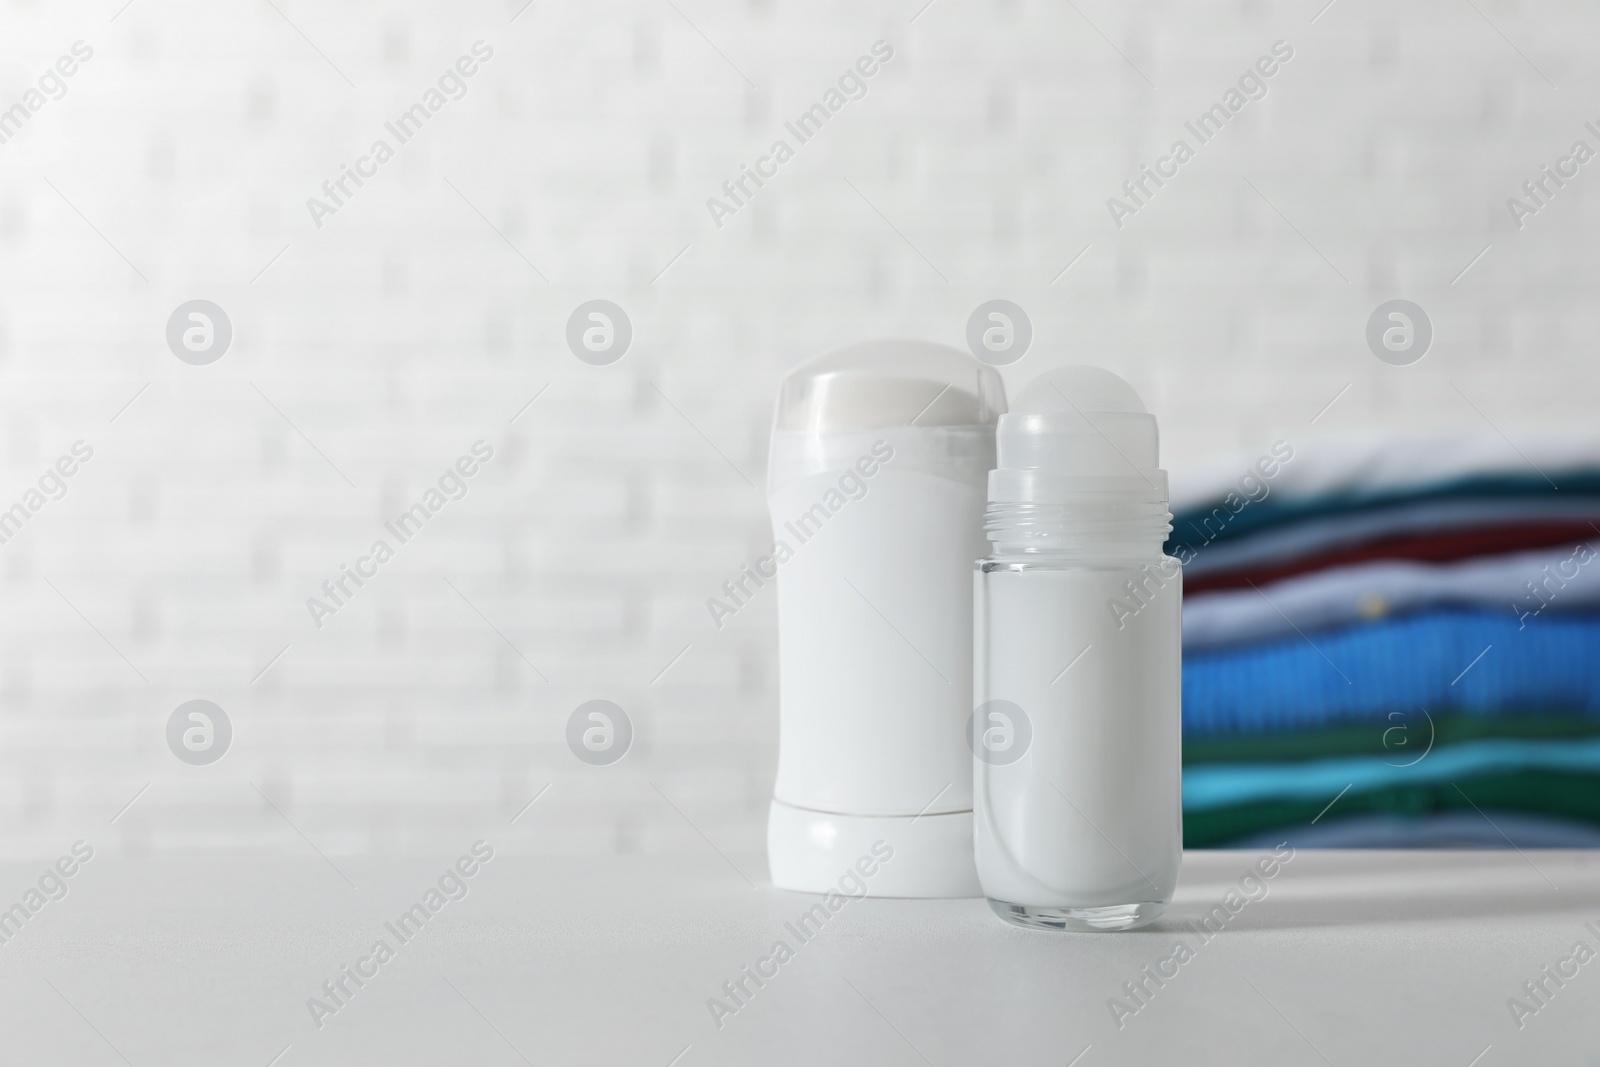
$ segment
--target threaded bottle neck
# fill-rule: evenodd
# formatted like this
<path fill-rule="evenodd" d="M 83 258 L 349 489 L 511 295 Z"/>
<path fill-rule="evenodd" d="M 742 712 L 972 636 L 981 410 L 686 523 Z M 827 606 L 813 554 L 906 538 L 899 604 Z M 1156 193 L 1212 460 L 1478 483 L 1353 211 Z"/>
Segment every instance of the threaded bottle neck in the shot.
<path fill-rule="evenodd" d="M 1041 503 L 992 500 L 986 512 L 984 529 L 995 557 L 1028 556 L 1118 558 L 1146 558 L 1159 554 L 1171 528 L 1171 515 L 1165 502 L 1113 494 L 1087 494 L 1069 501 Z"/>

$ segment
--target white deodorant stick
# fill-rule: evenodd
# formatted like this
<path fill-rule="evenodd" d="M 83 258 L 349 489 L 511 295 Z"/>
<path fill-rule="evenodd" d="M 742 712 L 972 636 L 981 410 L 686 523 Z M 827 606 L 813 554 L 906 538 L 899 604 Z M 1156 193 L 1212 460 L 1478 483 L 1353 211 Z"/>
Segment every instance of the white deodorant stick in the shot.
<path fill-rule="evenodd" d="M 994 425 L 1005 404 L 998 372 L 956 349 L 923 342 L 883 341 L 859 344 L 808 361 L 784 379 L 777 405 L 768 480 L 779 610 L 779 765 L 767 831 L 772 882 L 780 888 L 817 892 L 837 891 L 844 875 L 876 896 L 929 897 L 978 896 L 972 837 L 972 757 L 964 732 L 972 693 L 972 564 L 983 552 L 984 484 L 994 460 Z"/>
<path fill-rule="evenodd" d="M 975 853 L 983 890 L 995 912 L 1018 925 L 1073 930 L 1131 929 L 1158 917 L 1173 895 L 1181 861 L 1181 570 L 1162 548 L 1170 526 L 1166 473 L 1158 467 L 1157 424 L 1127 382 L 1099 368 L 1072 366 L 1048 372 L 1027 386 L 997 426 L 998 467 L 990 476 L 986 531 L 994 549 L 975 569 Z"/>

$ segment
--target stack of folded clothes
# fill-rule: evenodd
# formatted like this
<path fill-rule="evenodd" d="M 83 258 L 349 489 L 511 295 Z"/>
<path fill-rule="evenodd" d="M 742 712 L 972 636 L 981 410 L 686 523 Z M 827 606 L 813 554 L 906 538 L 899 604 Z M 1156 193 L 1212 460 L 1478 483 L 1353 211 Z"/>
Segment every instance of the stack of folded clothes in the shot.
<path fill-rule="evenodd" d="M 1493 845 L 1593 847 L 1600 839 L 1600 433 L 1585 431 L 1512 443 L 1499 435 L 1355 436 L 1277 443 L 1259 455 L 1187 476 L 1174 471 L 1173 532 L 1167 551 L 1184 562 L 1184 842 L 1191 847 L 1246 845 L 1287 838 L 1306 846 Z"/>

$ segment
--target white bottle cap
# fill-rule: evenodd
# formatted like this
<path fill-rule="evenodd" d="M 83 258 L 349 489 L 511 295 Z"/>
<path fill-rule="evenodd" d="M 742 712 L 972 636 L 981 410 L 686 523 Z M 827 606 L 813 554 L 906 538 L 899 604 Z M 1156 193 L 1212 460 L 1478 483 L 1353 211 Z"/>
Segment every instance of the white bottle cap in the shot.
<path fill-rule="evenodd" d="M 1003 386 L 997 371 L 950 347 L 923 341 L 885 340 L 854 344 L 809 360 L 785 378 L 778 397 L 775 430 L 822 432 L 907 427 L 992 426 L 1005 407 Z"/>
<path fill-rule="evenodd" d="M 960 482 L 982 484 L 993 464 L 995 419 L 1005 410 L 1004 384 L 995 369 L 954 348 L 923 341 L 887 340 L 854 344 L 810 359 L 784 378 L 778 398 L 769 458 L 768 496 L 797 479 L 848 467 L 877 439 L 892 430 L 896 470 L 914 470 Z"/>

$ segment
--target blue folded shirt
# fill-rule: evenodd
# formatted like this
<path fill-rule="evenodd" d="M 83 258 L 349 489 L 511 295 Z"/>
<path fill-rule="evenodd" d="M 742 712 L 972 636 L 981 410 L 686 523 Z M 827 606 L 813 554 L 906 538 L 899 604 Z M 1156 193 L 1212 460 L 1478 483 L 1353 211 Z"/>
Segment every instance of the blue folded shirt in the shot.
<path fill-rule="evenodd" d="M 1389 711 L 1455 711 L 1482 715 L 1514 714 L 1517 710 L 1562 708 L 1600 716 L 1600 615 L 1590 613 L 1544 614 L 1520 621 L 1514 611 L 1446 608 L 1305 635 L 1295 634 L 1255 644 L 1185 653 L 1183 671 L 1183 730 L 1186 737 L 1312 729 L 1353 721 L 1385 722 Z"/>

